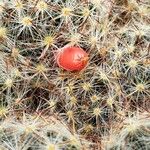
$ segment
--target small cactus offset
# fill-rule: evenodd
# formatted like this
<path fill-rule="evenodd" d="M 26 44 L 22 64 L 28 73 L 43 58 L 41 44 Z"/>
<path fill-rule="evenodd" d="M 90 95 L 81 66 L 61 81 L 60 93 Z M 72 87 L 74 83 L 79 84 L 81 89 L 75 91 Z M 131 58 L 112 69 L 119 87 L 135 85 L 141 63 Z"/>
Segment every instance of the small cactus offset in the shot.
<path fill-rule="evenodd" d="M 150 150 L 150 52 L 150 0 L 0 0 L 0 150 Z"/>
<path fill-rule="evenodd" d="M 149 116 L 150 116 L 147 112 L 137 112 L 134 114 L 129 114 L 129 116 L 122 119 L 124 119 L 124 120 L 118 124 L 114 123 L 114 126 L 118 125 L 118 128 L 116 128 L 112 126 L 112 129 L 109 135 L 104 136 L 102 141 L 103 149 L 110 150 L 130 149 L 146 150 L 150 149 L 150 120 Z"/>
<path fill-rule="evenodd" d="M 18 113 L 14 112 L 12 112 L 16 114 L 11 118 L 3 120 L 1 124 L 0 129 L 1 134 L 0 139 L 1 149 L 14 149 L 12 150 L 33 149 L 35 150 L 40 149 L 46 150 L 65 149 L 75 149 L 75 150 L 84 148 L 88 149 L 90 143 L 88 143 L 76 134 L 72 134 L 71 132 L 63 122 L 58 120 L 52 116 L 42 116 L 37 114 L 33 114 L 32 116 L 24 112 Z"/>

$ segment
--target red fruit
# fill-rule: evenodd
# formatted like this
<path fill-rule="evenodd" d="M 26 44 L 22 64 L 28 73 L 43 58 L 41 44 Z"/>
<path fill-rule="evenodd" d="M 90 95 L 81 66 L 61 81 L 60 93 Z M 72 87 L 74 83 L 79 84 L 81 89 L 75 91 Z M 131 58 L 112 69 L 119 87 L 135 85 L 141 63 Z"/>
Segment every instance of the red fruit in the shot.
<path fill-rule="evenodd" d="M 59 66 L 60 67 L 66 70 L 71 71 L 79 71 L 83 69 L 87 64 L 88 60 L 88 54 L 82 49 L 78 47 L 65 47 L 67 48 L 63 48 L 57 55 L 57 63 Z"/>

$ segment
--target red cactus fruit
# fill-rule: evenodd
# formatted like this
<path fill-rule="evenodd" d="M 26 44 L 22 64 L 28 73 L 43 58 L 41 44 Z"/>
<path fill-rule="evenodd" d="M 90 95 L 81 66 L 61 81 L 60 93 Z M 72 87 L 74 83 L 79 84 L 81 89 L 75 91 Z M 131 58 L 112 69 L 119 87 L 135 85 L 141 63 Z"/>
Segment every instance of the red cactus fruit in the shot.
<path fill-rule="evenodd" d="M 58 52 L 56 59 L 58 66 L 68 71 L 81 71 L 87 64 L 89 58 L 87 53 L 81 48 L 77 47 L 65 47 L 67 48 L 63 48 L 60 52 Z"/>

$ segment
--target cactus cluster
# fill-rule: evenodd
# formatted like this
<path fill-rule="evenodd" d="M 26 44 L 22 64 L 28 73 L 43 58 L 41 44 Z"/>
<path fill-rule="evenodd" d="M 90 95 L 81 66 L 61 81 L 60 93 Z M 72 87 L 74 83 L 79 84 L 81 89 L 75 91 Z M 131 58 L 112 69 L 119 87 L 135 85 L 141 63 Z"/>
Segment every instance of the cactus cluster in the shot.
<path fill-rule="evenodd" d="M 148 0 L 0 0 L 0 150 L 150 150 L 150 60 L 150 1 Z M 85 50 L 89 58 L 87 66 L 82 71 L 67 71 L 58 66 L 55 55 L 61 49 L 67 46 L 71 47 L 74 46 L 79 47 Z"/>

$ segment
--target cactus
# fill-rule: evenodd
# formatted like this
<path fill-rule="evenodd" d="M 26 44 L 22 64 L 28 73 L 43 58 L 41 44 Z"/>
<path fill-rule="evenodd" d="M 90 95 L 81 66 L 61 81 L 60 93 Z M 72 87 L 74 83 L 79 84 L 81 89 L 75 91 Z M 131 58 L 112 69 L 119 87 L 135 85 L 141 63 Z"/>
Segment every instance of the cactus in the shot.
<path fill-rule="evenodd" d="M 118 150 L 127 149 L 144 150 L 144 149 L 147 150 L 150 148 L 149 142 L 150 132 L 149 133 L 150 126 L 149 121 L 150 117 L 148 113 L 146 112 L 137 112 L 134 114 L 129 114 L 129 116 L 121 119 L 124 119 L 122 123 L 118 122 L 118 124 L 116 123 L 114 123 L 115 126 L 118 125 L 118 128 L 112 128 L 112 130 L 108 136 L 104 136 L 102 141 L 103 149 L 107 150 Z"/>
<path fill-rule="evenodd" d="M 18 114 L 17 112 L 13 112 L 14 116 L 10 119 L 4 119 L 1 123 L 0 129 L 1 133 L 1 137 L 0 141 L 2 150 L 3 149 L 19 149 L 17 150 L 24 149 L 43 149 L 47 150 L 64 149 L 80 149 L 84 148 L 88 149 L 90 143 L 88 143 L 76 134 L 72 134 L 68 128 L 63 122 L 52 116 L 43 116 L 36 114 L 31 115 L 23 112 Z M 10 116 L 13 114 L 9 114 Z"/>
<path fill-rule="evenodd" d="M 149 4 L 149 0 L 46 0 L 1 0 L 0 3 L 0 133 L 0 149 L 9 150 L 33 150 L 37 149 L 42 150 L 86 150 L 111 150 L 111 149 L 124 150 L 141 149 L 139 150 L 149 149 L 149 117 L 148 115 L 150 103 L 150 88 L 149 77 L 150 73 L 149 60 L 149 48 L 150 34 L 149 21 L 150 17 Z M 76 52 L 69 58 L 69 54 L 73 49 L 79 50 L 83 49 L 87 57 L 82 59 Z M 66 56 L 64 49 L 69 49 Z M 62 54 L 61 61 L 59 59 L 59 54 Z M 79 66 L 78 62 L 86 64 Z"/>

